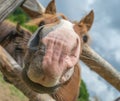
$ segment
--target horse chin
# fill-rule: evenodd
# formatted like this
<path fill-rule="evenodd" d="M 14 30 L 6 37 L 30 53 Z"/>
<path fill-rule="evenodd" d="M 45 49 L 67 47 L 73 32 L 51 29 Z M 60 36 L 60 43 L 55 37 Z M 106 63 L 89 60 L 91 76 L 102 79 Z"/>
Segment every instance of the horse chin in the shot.
<path fill-rule="evenodd" d="M 57 85 L 63 84 L 69 80 L 70 79 L 74 72 L 74 67 L 73 67 L 64 73 L 64 74 L 57 76 L 54 75 L 54 76 L 48 74 L 50 73 L 46 74 L 45 75 L 45 71 L 43 71 L 43 69 L 41 67 L 37 68 L 36 67 L 32 68 L 34 67 L 29 67 L 29 69 L 27 71 L 27 75 L 29 79 L 33 82 L 41 85 L 45 87 L 53 87 Z"/>
<path fill-rule="evenodd" d="M 61 85 L 57 85 L 52 87 L 45 87 L 44 85 L 40 85 L 42 84 L 40 83 L 35 82 L 33 77 L 28 74 L 28 68 L 24 68 L 22 72 L 22 77 L 25 83 L 34 91 L 42 94 L 45 93 L 52 94 L 56 92 L 60 86 Z M 33 79 L 33 80 L 32 81 L 32 79 Z"/>
<path fill-rule="evenodd" d="M 30 80 L 45 87 L 53 87 L 59 84 L 60 77 L 54 77 L 46 75 L 43 70 L 39 68 L 40 69 L 37 68 L 36 70 L 34 66 L 34 68 L 30 67 L 29 68 L 27 71 L 27 75 Z"/>

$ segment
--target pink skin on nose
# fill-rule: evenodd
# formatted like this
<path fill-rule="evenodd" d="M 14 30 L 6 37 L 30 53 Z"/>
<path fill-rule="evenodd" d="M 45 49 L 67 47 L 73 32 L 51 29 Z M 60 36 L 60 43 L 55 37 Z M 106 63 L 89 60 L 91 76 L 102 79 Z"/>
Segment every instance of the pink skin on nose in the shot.
<path fill-rule="evenodd" d="M 67 70 L 71 68 L 78 62 L 80 51 L 80 41 L 79 36 L 75 33 L 73 29 L 68 29 L 65 27 L 61 27 L 63 28 L 59 28 L 51 32 L 46 36 L 42 39 L 43 44 L 46 46 L 46 52 L 44 58 L 43 57 L 42 67 L 45 73 L 45 75 L 48 75 L 46 76 L 56 78 L 58 79 L 63 73 Z"/>

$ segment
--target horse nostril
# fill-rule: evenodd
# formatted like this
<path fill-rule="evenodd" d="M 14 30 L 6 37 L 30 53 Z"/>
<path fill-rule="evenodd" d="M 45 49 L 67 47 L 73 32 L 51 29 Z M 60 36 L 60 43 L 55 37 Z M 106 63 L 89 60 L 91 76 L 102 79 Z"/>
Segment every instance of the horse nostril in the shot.
<path fill-rule="evenodd" d="M 40 49 L 40 55 L 44 56 L 45 54 L 45 49 Z"/>

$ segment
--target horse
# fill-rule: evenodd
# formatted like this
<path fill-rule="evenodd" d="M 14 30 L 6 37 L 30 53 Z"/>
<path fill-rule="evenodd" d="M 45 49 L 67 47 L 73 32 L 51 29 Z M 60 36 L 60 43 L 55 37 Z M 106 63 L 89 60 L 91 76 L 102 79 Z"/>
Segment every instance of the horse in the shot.
<path fill-rule="evenodd" d="M 32 42 L 30 40 L 31 34 L 28 30 L 19 27 L 21 26 L 17 25 L 17 28 L 15 25 L 8 21 L 6 21 L 0 24 L 0 32 L 2 32 L 0 35 L 0 43 L 13 57 L 20 65 L 23 65 L 23 59 L 25 56 L 25 66 L 23 72 L 23 78 L 25 82 L 32 89 L 37 92 L 44 93 L 48 93 L 51 97 L 57 101 L 76 101 L 79 93 L 80 81 L 80 67 L 77 61 L 73 68 L 71 71 L 73 72 L 69 72 L 70 69 L 68 69 L 68 76 L 70 77 L 66 79 L 66 76 L 64 81 L 64 78 L 62 82 L 63 83 L 61 83 L 57 85 L 57 83 L 53 86 L 51 85 L 55 82 L 52 82 L 52 84 L 46 84 L 45 87 L 42 83 L 35 79 L 31 79 L 35 77 L 30 72 L 28 76 L 27 70 L 28 72 L 29 70 L 29 66 L 33 60 L 33 65 L 35 61 L 34 61 L 33 57 L 31 60 L 31 51 L 27 50 L 29 49 L 27 45 L 27 44 Z M 92 25 L 94 17 L 94 15 L 93 11 L 92 11 L 79 22 L 77 23 L 73 23 L 73 24 L 62 14 L 57 14 L 56 11 L 55 1 L 53 0 L 48 4 L 48 5 L 45 12 L 42 16 L 37 16 L 29 23 L 36 25 L 41 28 L 48 26 L 48 28 L 52 26 L 53 27 L 56 25 L 60 24 L 61 18 L 62 19 L 63 19 L 67 22 L 71 23 L 74 26 L 72 27 L 75 33 L 79 36 L 80 40 L 80 55 L 82 51 L 82 46 L 87 43 L 88 39 L 87 33 L 90 29 Z M 28 9 L 23 8 L 25 12 L 27 12 L 29 16 L 32 12 L 33 11 L 28 11 Z M 42 52 L 38 49 L 38 52 L 36 52 L 36 56 L 39 56 L 39 52 L 40 54 L 42 53 L 45 55 L 44 51 Z M 34 68 L 31 68 L 31 71 L 34 71 Z M 60 75 L 63 75 L 67 72 L 67 71 L 62 71 L 65 72 L 65 73 Z M 34 51 L 32 51 L 33 56 L 34 55 Z M 38 70 L 38 73 L 42 72 Z M 5 29 L 5 28 L 7 28 L 6 32 Z M 32 13 L 35 15 L 34 13 L 36 12 Z M 32 15 L 31 18 L 33 18 Z M 72 74 L 70 75 L 69 75 L 70 73 Z M 32 61 L 27 61 L 30 60 Z M 46 71 L 41 71 L 44 72 Z M 19 43 L 18 41 L 19 39 Z"/>
<path fill-rule="evenodd" d="M 40 42 L 50 33 L 55 33 L 54 32 L 56 28 L 56 26 L 61 24 L 61 21 L 64 21 L 72 25 L 72 27 L 71 27 L 74 31 L 79 37 L 80 41 L 80 49 L 79 54 L 83 53 L 82 52 L 82 47 L 88 42 L 89 38 L 87 34 L 91 27 L 94 19 L 94 12 L 92 11 L 87 15 L 80 20 L 79 22 L 75 23 L 70 22 L 63 14 L 57 14 L 56 11 L 55 0 L 52 0 L 48 5 L 45 12 L 41 17 L 41 15 L 36 18 L 30 15 L 32 14 L 32 10 L 30 14 L 29 14 L 27 9 L 24 9 L 31 17 L 31 18 L 35 18 L 34 19 L 29 22 L 29 24 L 38 25 L 36 26 L 40 27 L 33 36 L 29 42 L 29 48 L 26 53 L 25 60 L 25 66 L 23 74 L 23 78 L 24 80 L 27 84 L 31 88 L 37 92 L 41 93 L 45 93 L 45 92 L 49 94 L 57 101 L 76 101 L 79 93 L 80 82 L 81 78 L 80 77 L 80 67 L 77 60 L 73 68 L 72 73 L 70 72 L 70 68 L 66 70 L 60 71 L 55 70 L 55 68 L 52 68 L 53 64 L 50 64 L 49 58 L 50 58 L 52 53 L 50 52 L 47 53 L 45 47 L 47 47 L 45 41 Z M 42 67 L 43 61 L 44 60 L 48 61 L 45 64 L 47 69 L 44 69 L 44 67 Z M 48 44 L 52 43 L 52 38 L 54 39 L 51 35 L 51 39 L 48 38 Z M 68 74 L 68 79 L 65 75 L 66 71 Z M 46 54 L 49 54 L 47 58 L 44 58 Z M 53 47 L 48 45 L 49 49 L 51 47 Z M 60 32 L 56 32 L 55 34 L 57 34 Z M 62 77 L 64 77 L 65 78 L 61 80 Z M 58 81 L 62 81 L 60 82 L 58 84 Z M 65 25 L 65 26 L 69 26 L 70 27 L 69 25 Z M 80 56 L 76 57 L 79 58 L 79 57 Z M 56 73 L 56 75 L 53 74 Z M 54 52 L 53 55 L 55 54 Z M 61 73 L 60 75 L 58 74 Z"/>
<path fill-rule="evenodd" d="M 17 25 L 12 22 L 8 21 L 10 20 L 6 20 L 1 23 L 0 24 L 0 45 L 5 48 L 8 53 L 17 61 L 19 65 L 23 66 L 23 59 L 27 48 L 27 44 L 30 37 L 31 37 L 32 33 L 26 29 L 22 27 L 18 24 Z"/>
<path fill-rule="evenodd" d="M 22 68 L 24 64 L 23 63 L 25 53 L 27 49 L 27 45 L 28 41 L 32 34 L 31 32 L 26 29 L 22 27 L 21 28 L 19 24 L 17 24 L 17 26 L 12 22 L 8 21 L 10 20 L 6 20 L 1 23 L 0 24 L 0 45 L 4 48 L 5 48 L 8 53 L 16 60 L 19 65 L 21 65 Z M 3 78 L 6 82 L 11 83 L 7 78 L 6 76 L 3 76 Z"/>
<path fill-rule="evenodd" d="M 27 44 L 29 39 L 31 35 L 31 32 L 30 32 L 24 28 L 19 28 L 21 27 L 17 25 L 17 28 L 15 24 L 7 20 L 3 22 L 0 25 L 0 32 L 3 32 L 1 33 L 0 34 L 0 43 L 7 51 L 22 67 L 23 61 L 27 47 Z M 64 83 L 64 86 L 60 88 L 59 93 L 58 90 L 55 94 L 49 95 L 52 96 L 56 101 L 60 101 L 61 98 L 59 98 L 59 95 L 63 97 L 65 98 L 63 99 L 70 100 L 68 99 L 67 99 L 69 96 L 69 98 L 73 96 L 74 95 L 70 96 L 69 95 L 69 93 L 72 91 L 69 91 L 69 88 L 73 87 L 74 90 L 74 85 L 76 88 L 77 92 L 79 92 L 78 86 L 80 85 L 77 85 L 76 87 L 73 82 L 76 82 L 76 78 L 75 80 L 76 77 L 78 80 L 77 81 L 79 81 L 79 77 L 78 79 L 77 74 L 78 76 L 80 72 L 79 73 L 79 68 L 75 68 L 75 72 L 77 73 L 74 73 L 70 81 L 65 83 L 67 84 L 65 85 Z M 10 83 L 10 80 L 9 82 L 5 76 L 4 79 L 5 80 Z M 67 92 L 66 94 L 66 90 L 68 90 Z M 4 29 L 8 28 L 7 29 L 7 30 Z M 20 42 L 15 42 L 18 41 Z M 75 83 L 77 84 L 79 83 Z M 45 100 L 47 101 L 47 99 Z M 18 45 L 15 45 L 16 44 Z"/>

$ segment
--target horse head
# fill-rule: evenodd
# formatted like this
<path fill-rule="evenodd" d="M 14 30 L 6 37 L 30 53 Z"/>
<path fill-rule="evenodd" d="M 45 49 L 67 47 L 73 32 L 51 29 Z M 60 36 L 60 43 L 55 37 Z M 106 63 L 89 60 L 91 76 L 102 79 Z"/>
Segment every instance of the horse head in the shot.
<path fill-rule="evenodd" d="M 61 17 L 60 18 L 56 12 L 55 2 L 56 1 L 52 0 L 48 5 L 44 14 L 39 18 L 35 18 L 29 23 L 32 23 L 38 26 L 39 26 L 38 30 L 35 32 L 28 43 L 28 50 L 25 57 L 25 67 L 23 71 L 23 78 L 28 85 L 34 90 L 41 93 L 48 93 L 53 94 L 54 97 L 60 95 L 61 92 L 64 91 L 64 94 L 61 96 L 67 96 L 67 93 L 69 93 L 69 91 L 74 92 L 71 99 L 73 99 L 73 95 L 76 96 L 78 92 L 79 88 L 80 75 L 78 63 L 79 57 L 82 52 L 82 46 L 88 42 L 88 37 L 87 33 L 90 29 L 92 25 L 94 17 L 94 14 L 92 10 L 87 16 L 83 17 L 83 19 L 76 23 L 73 23 L 68 20 L 67 20 L 65 16 Z M 63 101 L 74 101 L 69 99 Z M 61 101 L 63 100 L 58 100 Z"/>
<path fill-rule="evenodd" d="M 29 39 L 31 35 L 31 33 L 29 31 L 22 27 L 18 24 L 17 25 L 17 26 L 13 23 L 7 20 L 3 21 L 0 25 L 0 32 L 1 30 L 0 35 L 0 43 L 7 51 L 8 52 L 9 52 L 14 59 L 22 66 L 23 62 L 23 60 L 25 53 L 27 49 L 27 46 L 26 48 Z"/>

